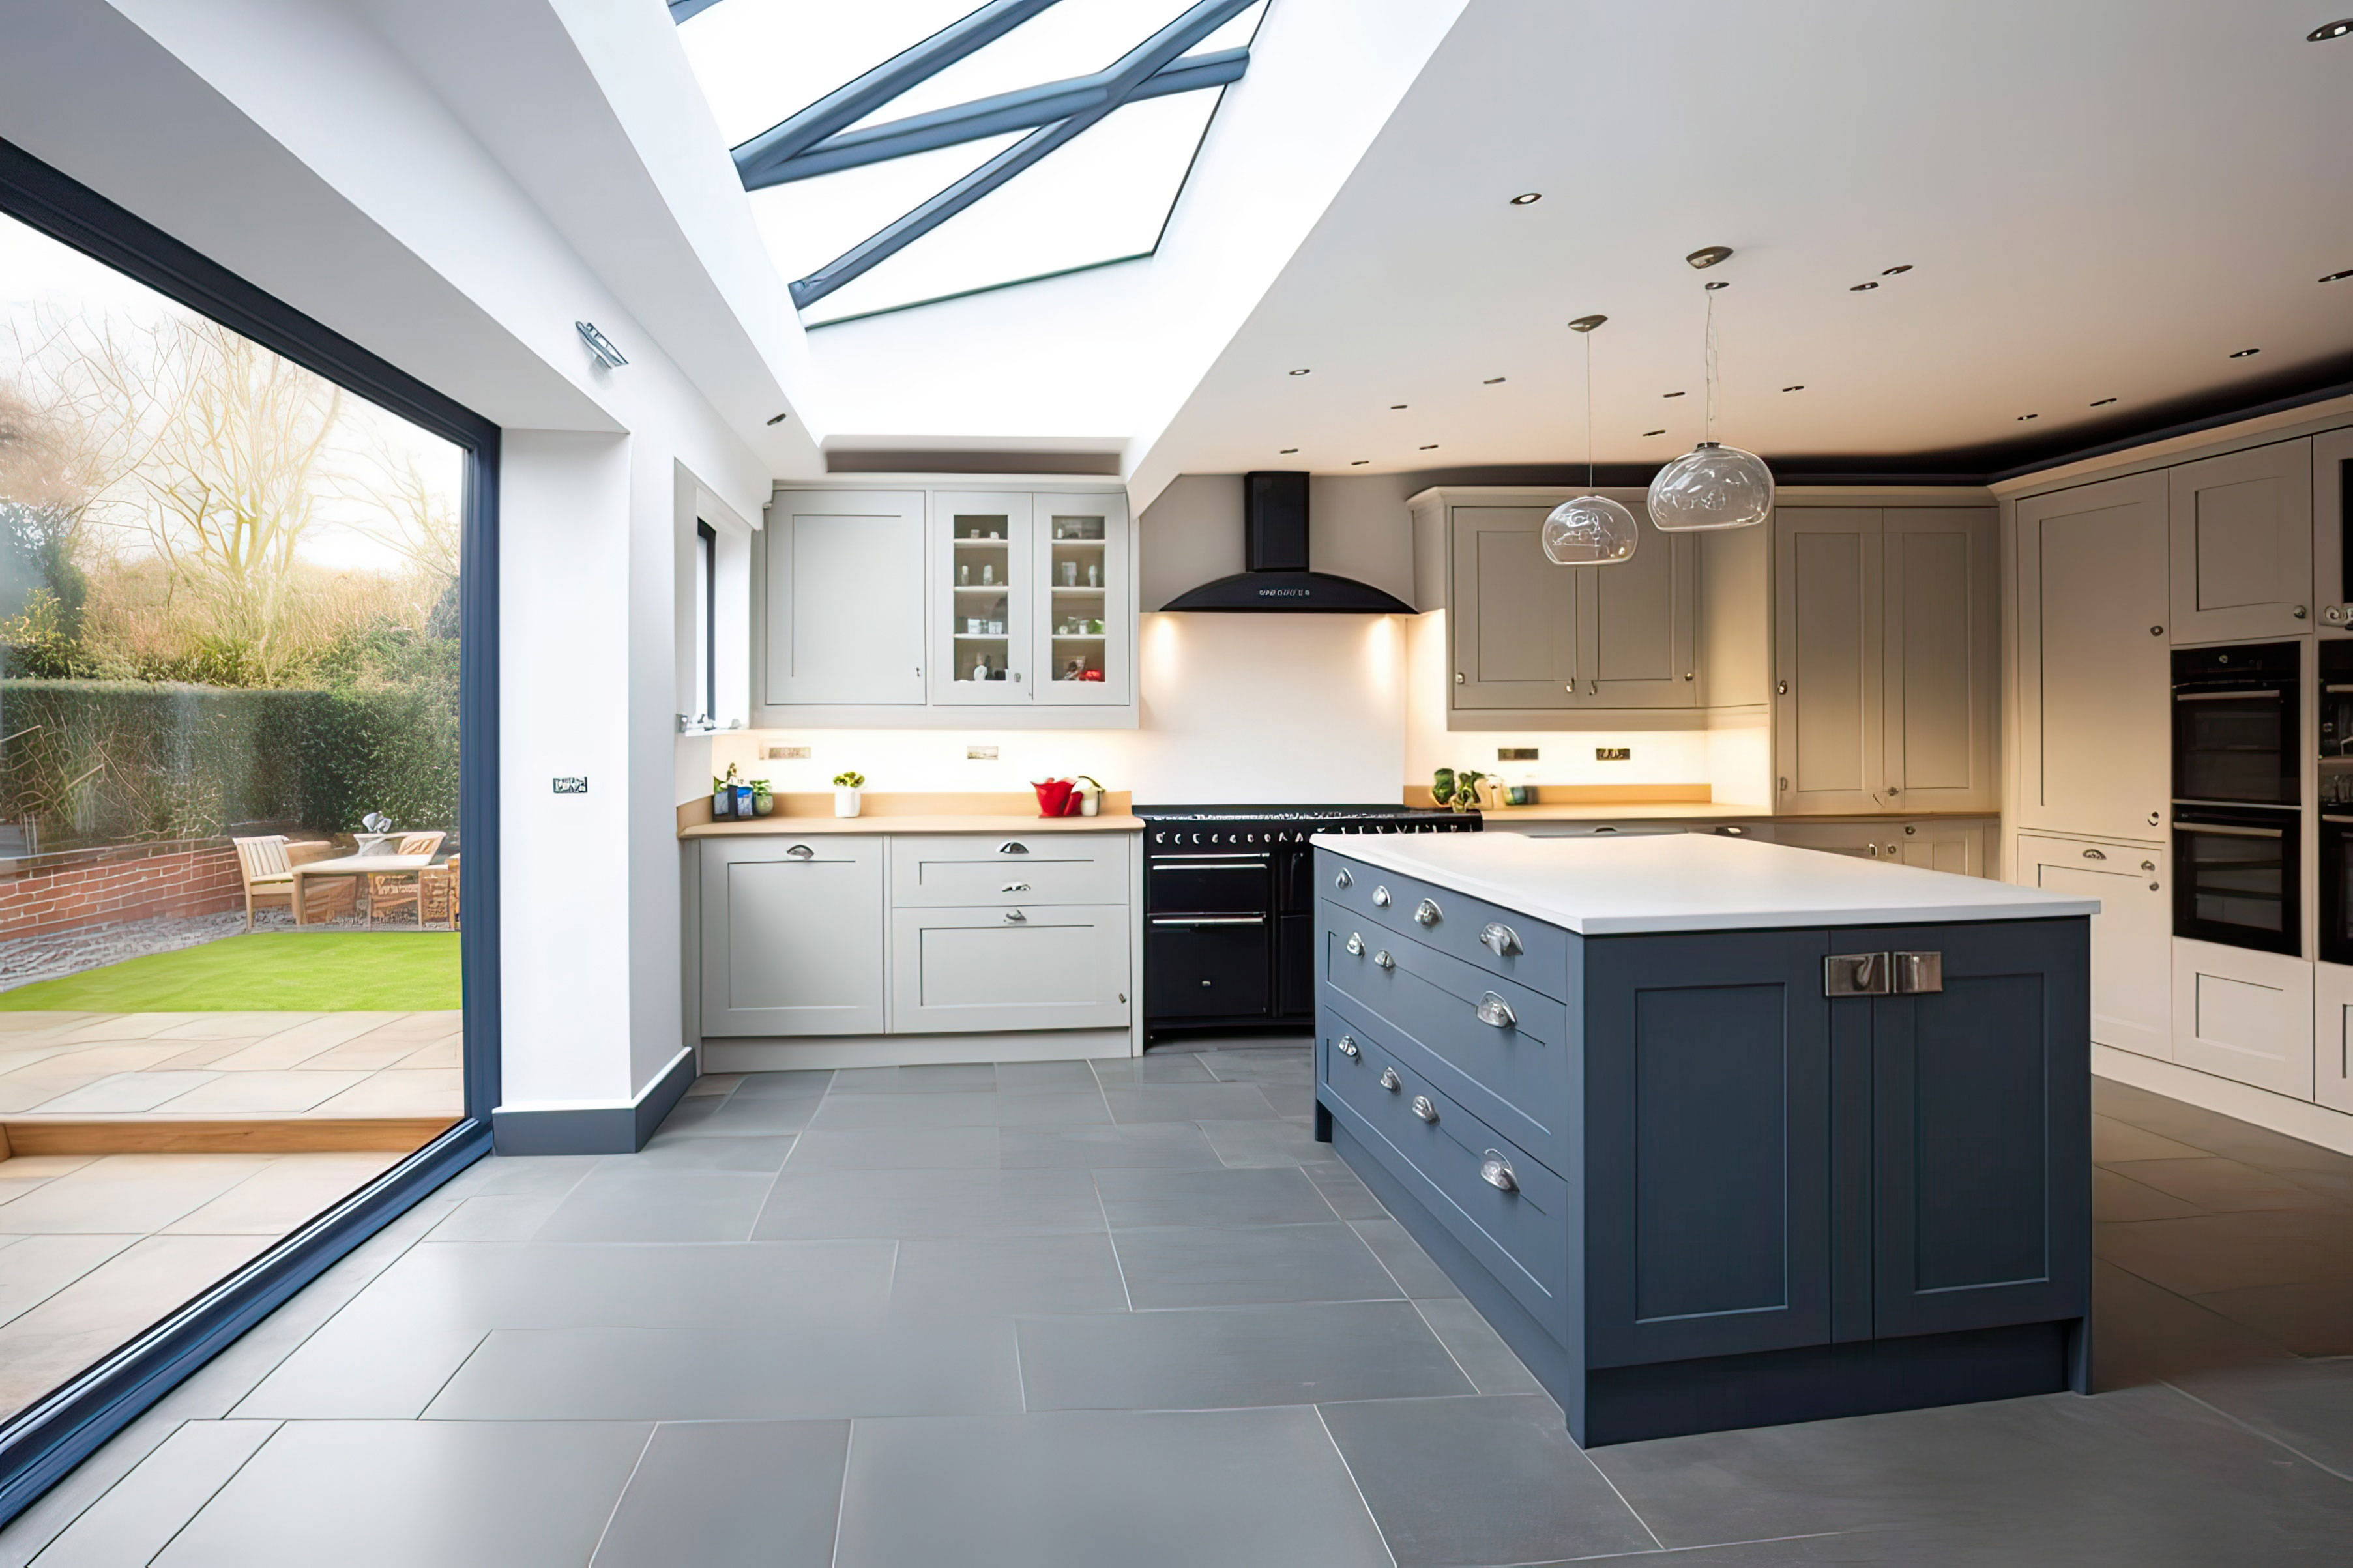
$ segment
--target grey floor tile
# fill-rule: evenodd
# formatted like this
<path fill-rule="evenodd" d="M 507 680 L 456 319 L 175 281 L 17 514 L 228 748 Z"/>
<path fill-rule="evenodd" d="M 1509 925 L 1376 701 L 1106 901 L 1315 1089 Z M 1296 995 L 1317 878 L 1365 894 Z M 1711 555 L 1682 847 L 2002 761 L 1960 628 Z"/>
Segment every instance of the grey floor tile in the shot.
<path fill-rule="evenodd" d="M 1459 1297 L 1445 1299 L 1423 1299 L 1413 1303 L 1480 1394 L 1545 1394 L 1541 1384 L 1468 1300 Z"/>
<path fill-rule="evenodd" d="M 953 1092 L 993 1089 L 997 1082 L 995 1067 L 990 1064 L 950 1064 L 845 1069 L 835 1072 L 831 1088 L 836 1093 L 909 1092 Z"/>
<path fill-rule="evenodd" d="M 1067 1092 L 1095 1093 L 1099 1084 L 1088 1062 L 1082 1060 L 996 1064 L 996 1086 L 1000 1093 Z"/>
<path fill-rule="evenodd" d="M 597 1329 L 497 1331 L 491 1334 L 428 1406 L 426 1415 L 436 1420 L 800 1420 L 913 1415 L 1006 1413 L 1022 1408 L 1011 1320 L 971 1318 L 904 1324 L 815 1325 L 795 1331 Z"/>
<path fill-rule="evenodd" d="M 1163 1049 L 1140 1058 L 1097 1059 L 1090 1064 L 1098 1081 L 1106 1089 L 1151 1084 L 1208 1084 L 1218 1081 L 1194 1054 Z"/>
<path fill-rule="evenodd" d="M 1292 1305 L 1019 1319 L 1021 1373 L 1029 1409 L 1192 1409 L 1464 1394 L 1473 1392 L 1463 1374 L 1409 1302 Z"/>
<path fill-rule="evenodd" d="M 480 1172 L 479 1181 L 469 1195 L 540 1195 L 559 1197 L 566 1194 L 601 1163 L 603 1155 L 519 1157 L 492 1155 L 478 1162 L 459 1176 L 460 1181 Z M 453 1182 L 445 1191 L 455 1188 Z"/>
<path fill-rule="evenodd" d="M 1341 1218 L 1351 1220 L 1387 1218 L 1388 1215 L 1371 1192 L 1355 1173 L 1340 1163 L 1304 1166 L 1301 1167 Z"/>
<path fill-rule="evenodd" d="M 515 1424 L 450 1422 L 300 1422 L 284 1425 L 155 1559 L 169 1568 L 413 1568 L 428 1563 L 441 1568 L 575 1568 L 586 1562 L 649 1434 L 645 1425 L 540 1422 Z"/>
<path fill-rule="evenodd" d="M 2201 1212 L 2197 1205 L 2146 1185 L 2113 1169 L 2095 1165 L 2092 1171 L 2094 1218 L 2105 1221 L 2130 1221 L 2179 1217 Z"/>
<path fill-rule="evenodd" d="M 2095 1262 L 2092 1272 L 2094 1387 L 2102 1392 L 2167 1381 L 2190 1371 L 2288 1360 L 2285 1349 L 2250 1328 L 2112 1265 Z"/>
<path fill-rule="evenodd" d="M 1310 1120 L 1284 1115 L 1278 1118 L 1232 1121 L 1208 1119 L 1197 1122 L 1223 1163 L 1232 1167 L 1320 1166 L 1338 1163 L 1332 1145 L 1314 1141 Z"/>
<path fill-rule="evenodd" d="M 2103 1222 L 2094 1226 L 2094 1255 L 2182 1295 L 2193 1295 L 2269 1285 L 2333 1281 L 2353 1282 L 2353 1213 L 2261 1211 L 2125 1223 Z"/>
<path fill-rule="evenodd" d="M 1109 1125 L 1113 1120 L 1102 1090 L 1091 1089 L 1065 1091 L 1027 1091 L 999 1095 L 999 1124 L 1005 1128 Z"/>
<path fill-rule="evenodd" d="M 657 1427 L 594 1554 L 593 1568 L 830 1568 L 850 1426 L 847 1421 L 758 1423 L 664 1423 Z"/>
<path fill-rule="evenodd" d="M 659 1133 L 636 1153 L 607 1155 L 598 1168 L 600 1172 L 668 1170 L 685 1171 L 722 1171 L 774 1174 L 783 1167 L 795 1141 L 794 1135 L 695 1136 Z"/>
<path fill-rule="evenodd" d="M 1261 1047 L 1203 1051 L 1196 1054 L 1205 1068 L 1219 1081 L 1249 1081 L 1288 1085 L 1310 1082 L 1314 1070 L 1313 1041 L 1304 1039 L 1296 1047 Z"/>
<path fill-rule="evenodd" d="M 723 1242 L 745 1240 L 775 1177 L 761 1172 L 614 1168 L 607 1165 L 591 1173 L 560 1204 L 533 1238 L 543 1242 Z"/>
<path fill-rule="evenodd" d="M 838 1076 L 830 1070 L 788 1070 L 748 1073 L 742 1075 L 733 1092 L 733 1097 L 745 1100 L 801 1098 L 824 1095 Z"/>
<path fill-rule="evenodd" d="M 448 1242 L 526 1242 L 563 1203 L 561 1196 L 497 1195 L 476 1195 L 451 1205 L 450 1212 L 429 1233 L 434 1240 Z"/>
<path fill-rule="evenodd" d="M 409 1321 L 386 1323 L 377 1313 L 342 1314 L 309 1337 L 238 1403 L 231 1414 L 246 1419 L 412 1419 L 417 1417 L 486 1335 L 484 1329 Z"/>
<path fill-rule="evenodd" d="M 1102 1231 L 1105 1224 L 1091 1174 L 1083 1169 L 1025 1170 L 786 1172 L 774 1186 L 754 1228 L 754 1239 L 835 1237 L 945 1237 Z"/>
<path fill-rule="evenodd" d="M 890 1311 L 895 1320 L 911 1321 L 923 1318 L 1128 1310 L 1129 1303 L 1108 1234 L 1099 1231 L 1084 1234 L 914 1239 L 902 1242 Z"/>
<path fill-rule="evenodd" d="M 1178 1226 L 1112 1232 L 1131 1299 L 1138 1310 L 1298 1301 L 1363 1301 L 1398 1299 L 1403 1292 L 1364 1240 L 1344 1222 L 1320 1224 L 1244 1226 Z"/>
<path fill-rule="evenodd" d="M 1393 1219 L 1352 1221 L 1352 1228 L 1370 1247 L 1407 1296 L 1415 1299 L 1457 1297 L 1461 1292 L 1404 1228 Z"/>
<path fill-rule="evenodd" d="M 1330 1205 L 1298 1168 L 1164 1170 L 1106 1169 L 1093 1178 L 1110 1226 L 1120 1228 L 1175 1225 L 1260 1225 L 1328 1222 L 1335 1216 Z"/>
<path fill-rule="evenodd" d="M 801 1132 L 825 1100 L 825 1097 L 807 1094 L 775 1098 L 745 1097 L 740 1090 L 723 1099 L 683 1100 L 663 1122 L 657 1137 L 764 1137 Z"/>
<path fill-rule="evenodd" d="M 1242 1083 L 1146 1083 L 1126 1087 L 1107 1086 L 1104 1092 L 1114 1120 L 1123 1124 L 1192 1121 L 1208 1120 L 1229 1121 L 1275 1117 L 1277 1112 L 1256 1085 Z"/>
<path fill-rule="evenodd" d="M 824 1131 L 812 1131 L 801 1136 L 786 1168 L 788 1173 L 825 1170 L 987 1169 L 997 1165 L 1000 1133 L 995 1127 L 951 1127 L 947 1128 Z"/>
<path fill-rule="evenodd" d="M 827 1096 L 809 1124 L 812 1130 L 829 1131 L 944 1128 L 984 1128 L 998 1126 L 998 1096 L 993 1088 L 986 1090 L 924 1093 L 833 1093 Z"/>
<path fill-rule="evenodd" d="M 2353 1482 L 2353 1360 L 2337 1359 L 2327 1361 L 2298 1361 L 2211 1367 L 2176 1374 L 2171 1382 L 2184 1393 L 2208 1404 Z"/>
<path fill-rule="evenodd" d="M 884 1421 L 860 1425 L 844 1491 L 839 1568 L 1366 1568 L 1387 1562 L 1373 1524 L 1313 1410 L 1294 1409 L 1169 1413 L 1071 1413 L 998 1418 Z"/>
<path fill-rule="evenodd" d="M 1915 1529 L 1941 1546 L 1928 1563 L 2029 1562 L 2104 1565 L 2307 1563 L 2339 1554 L 2353 1525 L 2353 1487 L 2170 1388 L 2149 1386 L 2087 1398 L 2064 1394 L 1608 1447 L 1591 1456 L 1648 1525 L 1670 1546 L 1881 1526 Z"/>
<path fill-rule="evenodd" d="M 2216 1155 L 2186 1158 L 2138 1160 L 2113 1163 L 2109 1169 L 2136 1182 L 2188 1202 L 2209 1213 L 2305 1209 L 2342 1211 L 2342 1206 L 2322 1194 L 2278 1174 Z"/>
<path fill-rule="evenodd" d="M 2193 1300 L 2303 1357 L 2353 1356 L 2353 1286 L 2342 1281 L 2253 1287 L 2200 1295 Z"/>
<path fill-rule="evenodd" d="M 1000 1163 L 1007 1170 L 1041 1168 L 1214 1168 L 1222 1163 L 1198 1127 L 1176 1123 L 1128 1127 L 1011 1128 L 999 1132 Z"/>
<path fill-rule="evenodd" d="M 1468 1397 L 1326 1404 L 1320 1409 L 1399 1568 L 1451 1568 L 1463 1564 L 1539 1563 L 1655 1548 L 1659 1543 L 1563 1428 L 1557 1406 L 1544 1397 Z"/>
<path fill-rule="evenodd" d="M 2135 1160 L 2194 1157 L 2206 1152 L 2201 1149 L 2161 1135 L 2109 1116 L 2095 1114 L 2093 1118 L 2093 1158 L 2101 1163 Z"/>
<path fill-rule="evenodd" d="M 237 1420 L 185 1422 L 51 1542 L 37 1560 L 41 1568 L 114 1568 L 148 1562 L 237 1472 L 277 1429 L 275 1422 Z"/>

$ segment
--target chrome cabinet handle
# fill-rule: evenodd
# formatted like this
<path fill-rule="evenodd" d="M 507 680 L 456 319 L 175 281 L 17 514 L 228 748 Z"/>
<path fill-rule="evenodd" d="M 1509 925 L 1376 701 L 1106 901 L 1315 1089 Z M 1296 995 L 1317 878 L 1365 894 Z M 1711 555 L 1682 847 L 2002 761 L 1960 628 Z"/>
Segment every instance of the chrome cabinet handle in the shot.
<path fill-rule="evenodd" d="M 786 850 L 787 857 L 806 860 L 813 858 L 814 852 L 810 847 L 804 844 L 795 844 Z"/>
<path fill-rule="evenodd" d="M 1345 950 L 1349 955 L 1361 957 L 1366 950 L 1360 933 L 1352 932 L 1345 944 Z"/>
<path fill-rule="evenodd" d="M 1028 855 L 1030 851 L 1027 846 L 1018 841 L 1009 841 L 1000 846 L 997 852 L 1001 855 Z"/>
<path fill-rule="evenodd" d="M 1373 901 L 1376 906 L 1386 908 L 1392 904 L 1392 897 L 1385 885 L 1377 885 L 1373 896 Z"/>
<path fill-rule="evenodd" d="M 1360 1049 L 1351 1037 L 1344 1035 L 1334 1041 L 1335 1048 L 1350 1059 L 1360 1059 L 1361 1055 Z"/>
<path fill-rule="evenodd" d="M 999 891 L 1008 893 L 1032 890 L 1032 885 L 1027 882 L 1014 882 L 1002 885 Z"/>
<path fill-rule="evenodd" d="M 1011 910 L 1004 912 L 1002 919 L 1004 923 L 1011 924 L 1016 923 L 1025 923 L 1027 918 L 1025 913 L 1018 910 Z"/>
<path fill-rule="evenodd" d="M 1353 878 L 1348 870 L 1343 867 L 1335 875 L 1334 881 L 1336 888 L 1345 889 L 1353 885 Z"/>
<path fill-rule="evenodd" d="M 1401 1079 L 1393 1068 L 1384 1068 L 1378 1080 L 1380 1087 L 1392 1091 L 1401 1089 Z"/>
<path fill-rule="evenodd" d="M 1473 1011 L 1474 1015 L 1481 1023 L 1495 1027 L 1507 1029 L 1514 1026 L 1516 1022 L 1515 1015 L 1504 998 L 1491 991 L 1484 994 Z"/>
<path fill-rule="evenodd" d="M 2094 847 L 2085 847 L 2082 852 L 2083 858 L 2096 860 L 2105 860 L 2106 858 L 2104 852 Z"/>
<path fill-rule="evenodd" d="M 1515 1174 L 1508 1160 L 1498 1151 L 1491 1149 L 1484 1152 L 1479 1173 L 1481 1179 L 1500 1191 L 1506 1193 L 1514 1193 L 1519 1191 Z"/>
<path fill-rule="evenodd" d="M 1375 965 L 1384 970 L 1393 970 L 1396 966 L 1395 961 L 1387 950 L 1379 950 L 1372 956 Z"/>
<path fill-rule="evenodd" d="M 1498 957 L 1510 957 L 1520 953 L 1523 950 L 1520 940 L 1512 929 L 1500 923 L 1491 922 L 1484 926 L 1479 937 L 1480 943 L 1490 948 Z"/>
<path fill-rule="evenodd" d="M 2144 872 L 2152 873 L 2157 869 L 2152 860 L 2144 860 L 2140 865 L 2140 869 Z"/>
<path fill-rule="evenodd" d="M 1440 1119 L 1439 1112 L 1428 1096 L 1417 1095 L 1411 1102 L 1410 1109 L 1417 1117 L 1428 1123 L 1435 1124 Z"/>
<path fill-rule="evenodd" d="M 1417 923 L 1426 927 L 1434 925 L 1442 918 L 1440 910 L 1432 899 L 1425 898 L 1419 901 L 1413 917 Z"/>

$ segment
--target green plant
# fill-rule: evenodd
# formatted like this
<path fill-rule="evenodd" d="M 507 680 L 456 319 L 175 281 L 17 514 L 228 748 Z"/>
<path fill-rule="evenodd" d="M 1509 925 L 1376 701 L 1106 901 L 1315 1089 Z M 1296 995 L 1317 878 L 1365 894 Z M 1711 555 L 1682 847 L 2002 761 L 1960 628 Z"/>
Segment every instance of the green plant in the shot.
<path fill-rule="evenodd" d="M 754 779 L 750 782 L 755 802 L 773 798 L 773 786 L 768 779 Z"/>
<path fill-rule="evenodd" d="M 1456 773 L 1451 768 L 1440 767 L 1435 771 L 1431 791 L 1434 804 L 1440 807 L 1450 806 L 1454 800 L 1457 785 Z"/>
<path fill-rule="evenodd" d="M 1479 804 L 1478 784 L 1488 776 L 1481 771 L 1465 769 L 1453 773 L 1453 808 L 1458 811 L 1468 811 L 1477 808 Z"/>
<path fill-rule="evenodd" d="M 866 782 L 865 775 L 854 770 L 846 770 L 833 777 L 831 782 L 836 788 L 858 789 L 862 787 Z"/>

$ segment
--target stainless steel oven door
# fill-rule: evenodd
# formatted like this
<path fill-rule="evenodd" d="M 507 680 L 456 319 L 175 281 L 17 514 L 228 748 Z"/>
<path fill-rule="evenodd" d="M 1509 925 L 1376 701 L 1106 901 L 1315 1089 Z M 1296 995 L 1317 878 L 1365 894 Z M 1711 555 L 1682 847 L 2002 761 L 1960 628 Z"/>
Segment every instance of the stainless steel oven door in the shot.
<path fill-rule="evenodd" d="M 2174 931 L 2179 937 L 2292 955 L 2301 953 L 2299 823 L 2294 811 L 2179 809 L 2174 817 Z"/>

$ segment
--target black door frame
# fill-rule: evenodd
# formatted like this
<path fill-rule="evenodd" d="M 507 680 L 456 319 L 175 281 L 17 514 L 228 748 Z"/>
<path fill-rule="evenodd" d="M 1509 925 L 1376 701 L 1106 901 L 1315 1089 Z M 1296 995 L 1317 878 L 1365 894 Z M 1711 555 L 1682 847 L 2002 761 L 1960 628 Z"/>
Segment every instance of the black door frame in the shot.
<path fill-rule="evenodd" d="M 498 426 L 2 139 L 0 142 L 0 210 L 458 446 L 467 453 L 460 557 L 459 828 L 467 867 L 462 934 L 465 1116 L 449 1130 L 0 1426 L 0 1524 L 14 1517 L 96 1448 L 337 1260 L 491 1147 L 491 1113 L 500 1096 L 500 1031 L 498 775 Z"/>

